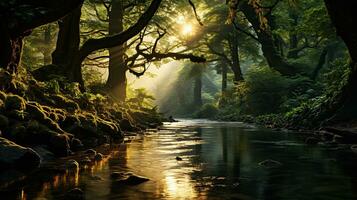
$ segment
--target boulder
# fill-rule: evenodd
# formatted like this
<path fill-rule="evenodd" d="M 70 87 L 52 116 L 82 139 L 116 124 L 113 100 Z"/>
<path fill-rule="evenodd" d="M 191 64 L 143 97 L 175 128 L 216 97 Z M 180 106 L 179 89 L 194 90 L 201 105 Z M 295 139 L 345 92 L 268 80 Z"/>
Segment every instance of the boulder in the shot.
<path fill-rule="evenodd" d="M 56 157 L 55 156 L 52 152 L 49 151 L 45 145 L 40 145 L 33 147 L 33 150 L 40 156 L 42 161 L 47 161 L 52 160 Z"/>
<path fill-rule="evenodd" d="M 111 174 L 111 178 L 114 179 L 114 183 L 121 185 L 137 185 L 148 181 L 151 179 L 142 176 L 136 175 L 132 173 L 124 173 L 114 172 Z"/>
<path fill-rule="evenodd" d="M 71 140 L 71 143 L 70 147 L 71 145 L 71 150 L 73 151 L 77 151 L 82 150 L 82 149 L 84 146 L 81 140 L 77 139 L 78 138 L 74 138 Z"/>
<path fill-rule="evenodd" d="M 1 168 L 5 167 L 5 168 L 9 167 L 14 168 L 24 168 L 31 169 L 35 168 L 39 166 L 41 162 L 41 159 L 39 155 L 34 151 L 30 148 L 23 147 L 9 140 L 0 137 L 0 166 Z"/>
<path fill-rule="evenodd" d="M 83 200 L 85 199 L 85 195 L 83 191 L 79 188 L 75 188 L 71 190 L 66 193 L 65 198 L 65 199 L 72 200 Z"/>
<path fill-rule="evenodd" d="M 259 163 L 259 165 L 267 168 L 274 168 L 279 167 L 283 164 L 278 161 L 273 160 L 269 159 L 268 159 L 266 160 L 265 160 Z"/>
<path fill-rule="evenodd" d="M 68 160 L 66 163 L 66 168 L 70 170 L 78 171 L 79 169 L 79 164 L 76 160 L 70 159 L 72 160 Z"/>
<path fill-rule="evenodd" d="M 133 125 L 130 121 L 130 120 L 123 118 L 125 119 L 120 120 L 120 129 L 124 131 L 133 132 L 139 131 L 138 130 L 138 128 Z"/>
<path fill-rule="evenodd" d="M 60 156 L 67 156 L 69 155 L 71 151 L 70 152 L 69 137 L 65 134 L 58 134 L 51 137 L 49 144 L 49 148 L 55 155 Z"/>
<path fill-rule="evenodd" d="M 100 161 L 103 160 L 104 156 L 103 154 L 99 153 L 97 153 L 94 157 L 95 162 L 96 161 Z"/>
<path fill-rule="evenodd" d="M 7 95 L 7 97 L 5 101 L 5 106 L 6 110 L 19 110 L 21 111 L 26 109 L 26 101 L 21 97 L 17 95 Z"/>

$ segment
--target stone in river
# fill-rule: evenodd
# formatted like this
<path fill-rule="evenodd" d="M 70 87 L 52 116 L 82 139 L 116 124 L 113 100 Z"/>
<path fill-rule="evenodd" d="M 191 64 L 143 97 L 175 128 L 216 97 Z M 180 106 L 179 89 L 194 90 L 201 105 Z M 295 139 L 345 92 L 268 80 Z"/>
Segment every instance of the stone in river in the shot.
<path fill-rule="evenodd" d="M 100 161 L 104 158 L 103 154 L 99 153 L 97 153 L 94 157 L 95 162 L 96 161 Z"/>
<path fill-rule="evenodd" d="M 79 188 L 75 188 L 71 190 L 66 193 L 65 198 L 65 199 L 72 200 L 84 200 L 85 198 L 84 192 Z"/>
<path fill-rule="evenodd" d="M 266 160 L 265 160 L 259 163 L 259 165 L 267 168 L 273 168 L 278 167 L 282 165 L 283 164 L 278 161 L 273 160 L 269 159 L 268 159 Z"/>

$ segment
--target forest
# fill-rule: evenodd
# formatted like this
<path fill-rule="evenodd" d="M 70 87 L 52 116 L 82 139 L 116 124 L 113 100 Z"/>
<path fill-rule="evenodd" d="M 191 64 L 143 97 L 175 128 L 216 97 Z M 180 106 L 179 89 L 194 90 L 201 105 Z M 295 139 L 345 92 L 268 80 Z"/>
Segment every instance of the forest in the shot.
<path fill-rule="evenodd" d="M 0 0 L 0 195 L 8 199 L 245 199 L 356 199 L 357 175 L 352 169 L 356 167 L 357 139 L 357 34 L 355 26 L 357 1 L 317 0 L 51 0 Z M 285 179 L 278 183 L 275 172 L 286 178 L 300 174 L 303 192 L 299 192 L 298 183 L 282 187 Z M 323 189 L 308 185 L 309 173 L 325 175 L 326 180 L 315 177 L 311 183 L 328 183 Z M 300 157 L 314 157 L 313 161 L 301 160 L 293 165 L 287 153 Z M 244 176 L 256 177 L 259 183 L 245 182 Z M 94 178 L 100 183 L 98 188 L 89 187 Z M 322 169 L 316 162 L 321 162 L 332 170 Z M 344 179 L 334 180 L 341 172 Z M 172 150 L 163 154 L 166 146 Z M 276 144 L 284 149 L 276 150 Z M 345 180 L 348 184 L 336 184 Z M 325 160 L 334 160 L 333 165 Z M 110 193 L 103 195 L 109 187 Z M 202 167 L 205 163 L 212 167 Z M 302 173 L 300 167 L 307 170 Z"/>

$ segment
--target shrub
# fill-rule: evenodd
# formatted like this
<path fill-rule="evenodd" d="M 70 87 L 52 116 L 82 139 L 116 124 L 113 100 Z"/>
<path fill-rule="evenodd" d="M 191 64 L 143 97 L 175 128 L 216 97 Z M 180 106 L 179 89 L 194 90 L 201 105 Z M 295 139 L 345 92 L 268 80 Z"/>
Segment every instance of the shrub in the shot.
<path fill-rule="evenodd" d="M 193 115 L 197 118 L 207 118 L 212 119 L 216 117 L 218 113 L 218 109 L 215 105 L 211 104 L 206 104 L 204 105 Z"/>

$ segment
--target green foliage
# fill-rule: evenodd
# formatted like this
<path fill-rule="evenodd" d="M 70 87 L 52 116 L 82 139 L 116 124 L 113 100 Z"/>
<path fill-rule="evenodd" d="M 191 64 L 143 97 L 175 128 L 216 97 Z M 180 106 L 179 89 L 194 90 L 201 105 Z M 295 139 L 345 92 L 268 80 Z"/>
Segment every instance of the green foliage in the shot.
<path fill-rule="evenodd" d="M 268 113 L 275 113 L 279 111 L 279 107 L 285 99 L 290 85 L 289 81 L 278 73 L 266 67 L 251 68 L 248 72 L 247 71 L 245 81 L 239 84 L 237 88 L 237 95 L 241 104 L 241 108 L 243 113 L 256 115 Z"/>
<path fill-rule="evenodd" d="M 155 98 L 150 94 L 149 93 L 145 88 L 138 88 L 140 89 L 135 89 L 134 92 L 133 97 L 128 100 L 128 102 L 138 106 L 141 107 L 153 107 L 153 100 L 155 100 Z"/>
<path fill-rule="evenodd" d="M 204 104 L 198 111 L 194 113 L 194 117 L 199 118 L 204 118 L 213 119 L 217 116 L 218 112 L 218 108 L 215 105 L 211 104 L 207 103 L 209 104 Z"/>

